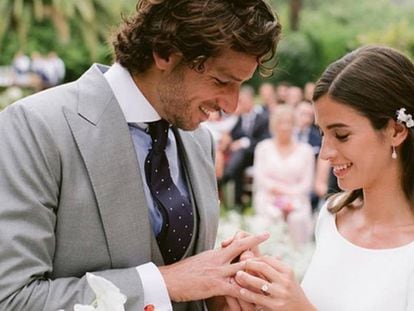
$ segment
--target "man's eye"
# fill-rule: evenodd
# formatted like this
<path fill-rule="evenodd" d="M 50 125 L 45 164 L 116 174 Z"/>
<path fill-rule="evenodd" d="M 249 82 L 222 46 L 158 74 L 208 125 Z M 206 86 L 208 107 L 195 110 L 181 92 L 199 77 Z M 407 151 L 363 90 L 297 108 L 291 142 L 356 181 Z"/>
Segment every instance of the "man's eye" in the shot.
<path fill-rule="evenodd" d="M 221 86 L 225 86 L 229 84 L 228 83 L 227 81 L 223 81 L 217 78 L 214 78 L 214 79 L 216 83 L 217 84 Z"/>

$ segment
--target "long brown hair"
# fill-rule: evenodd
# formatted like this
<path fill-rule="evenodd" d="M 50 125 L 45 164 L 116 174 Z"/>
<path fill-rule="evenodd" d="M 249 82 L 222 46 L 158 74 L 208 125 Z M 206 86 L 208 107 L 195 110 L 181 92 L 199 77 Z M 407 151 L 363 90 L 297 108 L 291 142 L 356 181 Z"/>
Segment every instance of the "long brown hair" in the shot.
<path fill-rule="evenodd" d="M 115 54 L 115 60 L 128 69 L 132 74 L 145 72 L 153 63 L 153 51 L 165 59 L 173 52 L 182 53 L 184 59 L 188 64 L 196 66 L 210 57 L 218 56 L 226 48 L 256 56 L 258 60 L 259 67 L 263 75 L 270 75 L 274 67 L 265 65 L 266 61 L 272 59 L 280 36 L 281 26 L 276 15 L 264 0 L 141 0 L 137 5 L 135 15 L 125 20 L 118 33 L 114 36 L 113 43 Z"/>
<path fill-rule="evenodd" d="M 410 59 L 397 50 L 383 46 L 372 45 L 360 48 L 346 55 L 329 66 L 322 75 L 316 85 L 313 96 L 313 102 L 325 95 L 329 95 L 334 100 L 351 107 L 369 119 L 374 129 L 381 132 L 392 118 L 396 121 L 396 112 L 401 108 L 406 108 L 406 112 L 414 116 L 414 66 Z M 414 205 L 414 136 L 413 129 L 409 129 L 407 139 L 402 143 L 399 158 L 402 170 L 401 186 L 408 200 Z M 351 206 L 364 198 L 361 188 L 342 195 L 340 200 L 331 200 L 334 204 L 330 207 L 331 212 L 336 212 L 346 206 Z"/>

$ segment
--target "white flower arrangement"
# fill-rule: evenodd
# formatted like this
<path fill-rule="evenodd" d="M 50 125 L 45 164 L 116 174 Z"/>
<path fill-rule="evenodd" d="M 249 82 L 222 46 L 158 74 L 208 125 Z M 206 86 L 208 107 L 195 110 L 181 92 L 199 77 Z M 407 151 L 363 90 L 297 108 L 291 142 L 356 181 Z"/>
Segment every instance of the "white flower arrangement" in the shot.
<path fill-rule="evenodd" d="M 405 124 L 407 128 L 411 128 L 414 127 L 414 122 L 413 118 L 411 114 L 406 113 L 406 108 L 401 108 L 397 110 L 397 120 L 401 123 L 405 123 Z"/>
<path fill-rule="evenodd" d="M 125 311 L 124 305 L 127 300 L 126 296 L 121 293 L 118 287 L 117 287 L 111 282 L 102 277 L 95 275 L 91 273 L 86 273 L 86 278 L 89 285 L 92 289 L 96 296 L 95 301 L 90 305 L 86 305 L 76 304 L 74 307 L 74 311 Z M 58 311 L 64 311 L 63 309 Z"/>

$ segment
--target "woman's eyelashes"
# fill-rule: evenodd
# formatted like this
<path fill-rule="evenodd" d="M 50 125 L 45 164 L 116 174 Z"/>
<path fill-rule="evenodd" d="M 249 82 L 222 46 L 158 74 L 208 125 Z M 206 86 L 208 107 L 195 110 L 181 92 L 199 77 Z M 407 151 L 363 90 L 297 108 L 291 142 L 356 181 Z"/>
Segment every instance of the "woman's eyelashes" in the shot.
<path fill-rule="evenodd" d="M 343 134 L 335 133 L 335 138 L 340 141 L 343 142 L 348 140 L 349 136 L 348 132 L 347 134 Z"/>
<path fill-rule="evenodd" d="M 335 138 L 339 141 L 342 142 L 344 142 L 348 140 L 350 134 L 348 133 L 335 133 L 337 132 L 333 133 Z M 323 131 L 319 128 L 318 127 L 319 131 L 319 132 L 321 136 L 322 137 L 326 136 L 325 135 Z"/>

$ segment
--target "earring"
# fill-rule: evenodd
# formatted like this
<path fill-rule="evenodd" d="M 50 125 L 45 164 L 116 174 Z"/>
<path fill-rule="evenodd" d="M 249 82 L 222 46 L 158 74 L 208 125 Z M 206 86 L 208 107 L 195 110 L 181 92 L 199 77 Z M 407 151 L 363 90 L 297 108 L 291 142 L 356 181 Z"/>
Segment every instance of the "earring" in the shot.
<path fill-rule="evenodd" d="M 392 154 L 391 155 L 392 159 L 397 159 L 397 155 L 395 146 L 392 146 Z"/>

